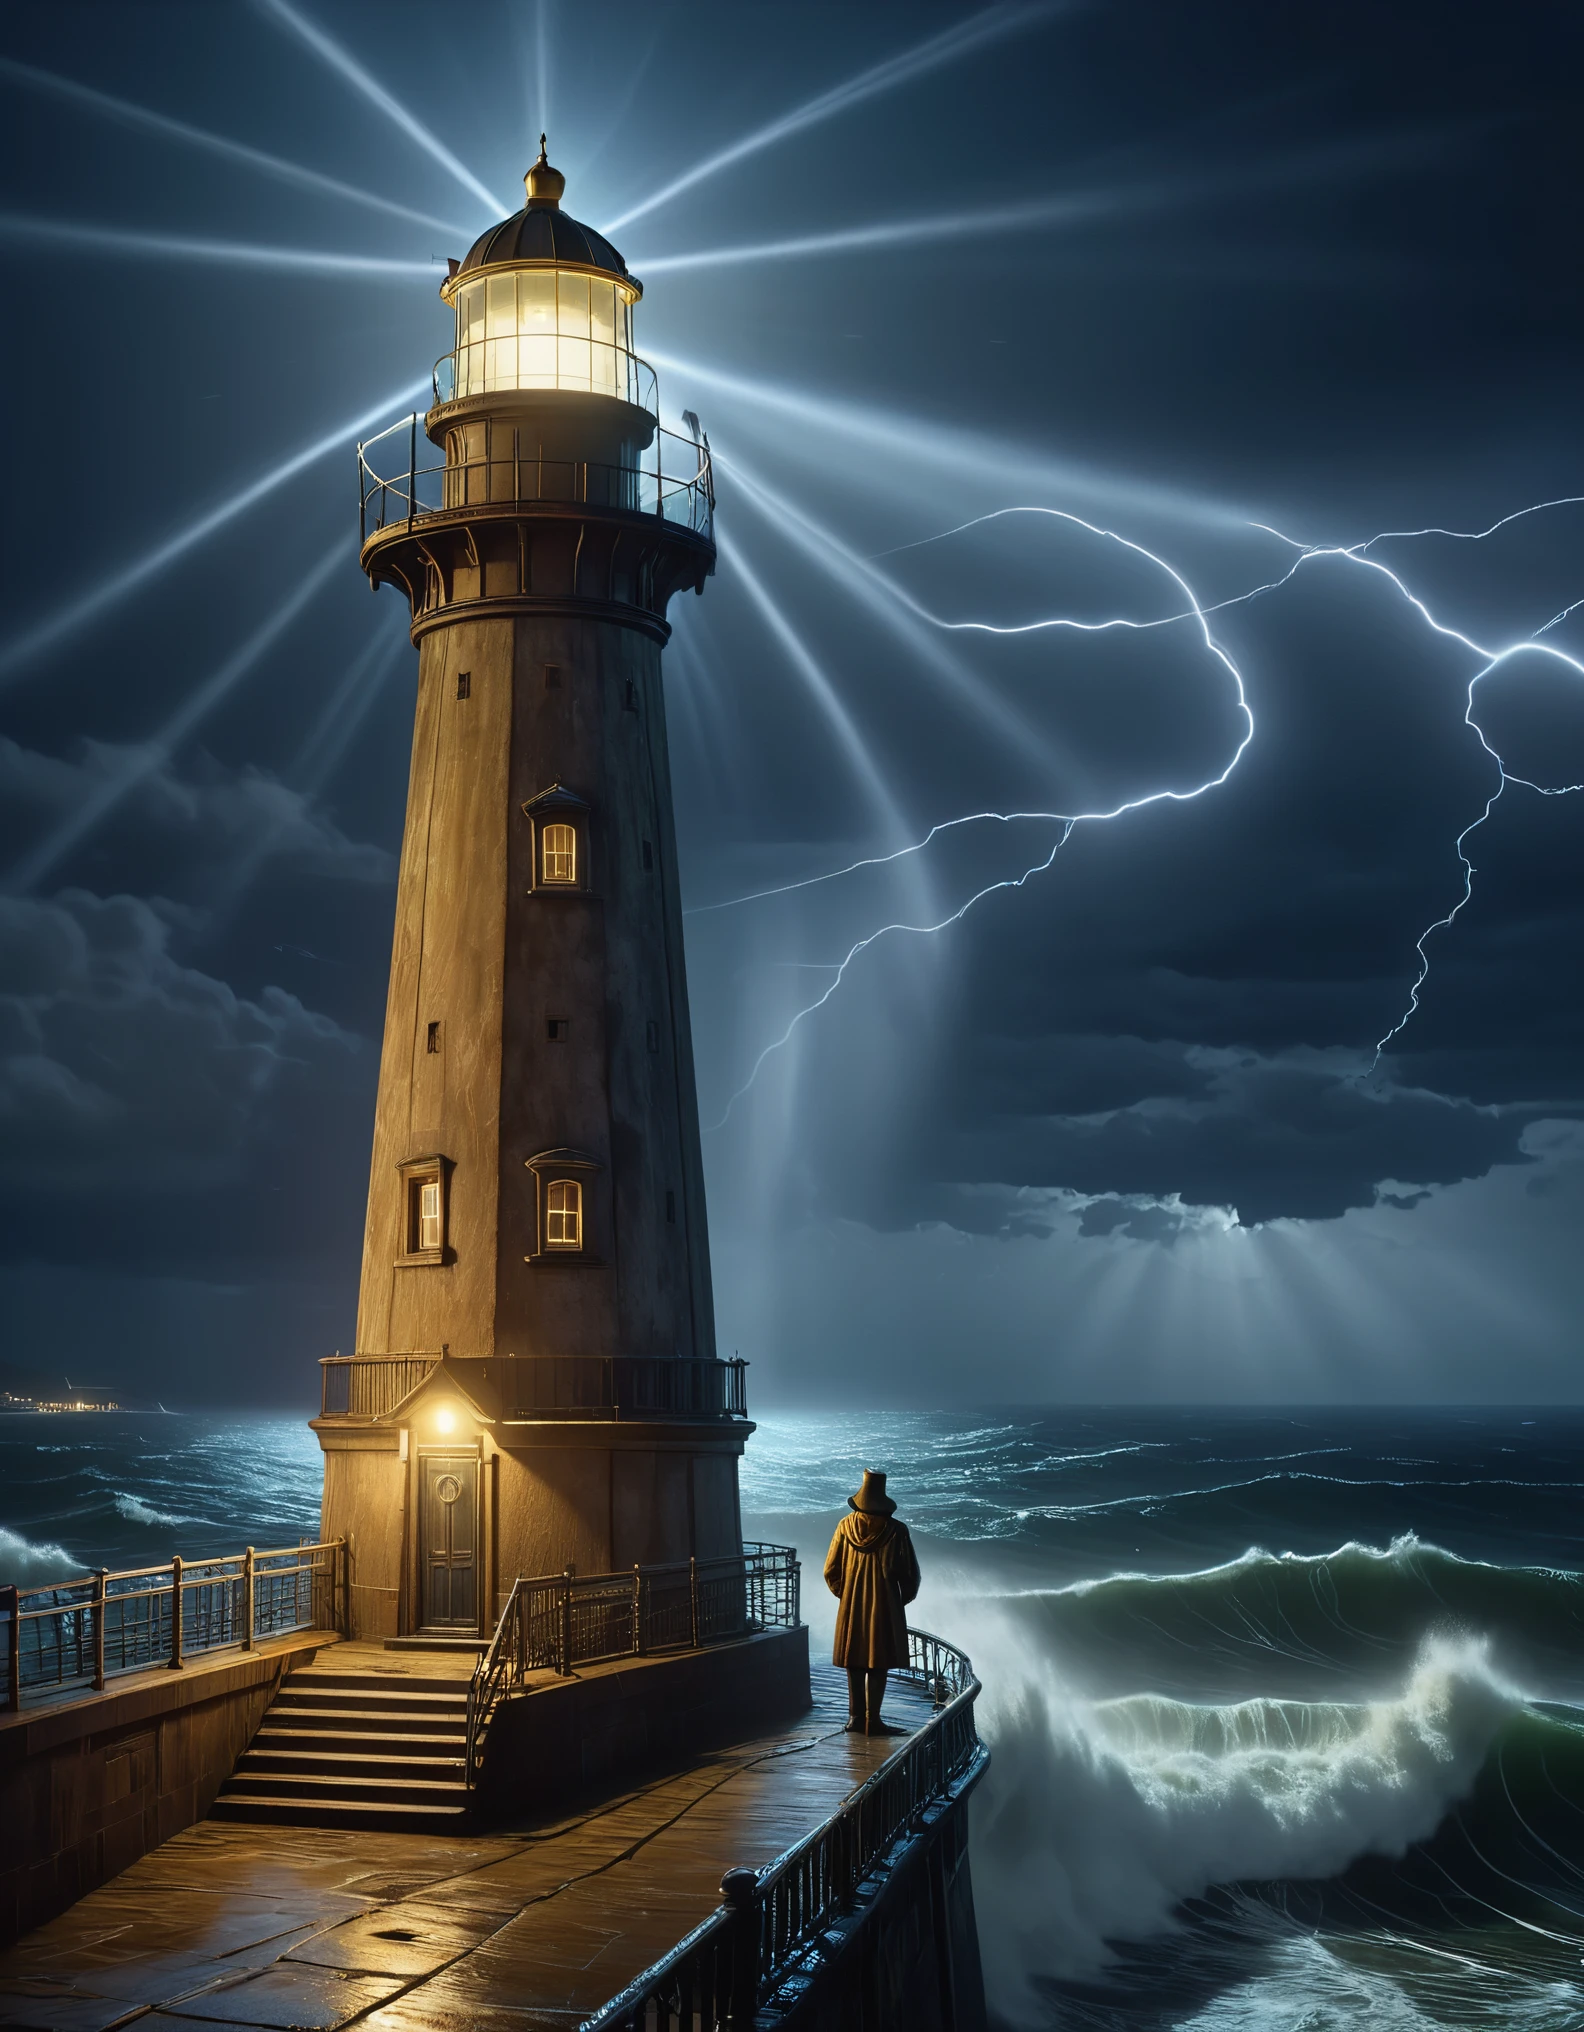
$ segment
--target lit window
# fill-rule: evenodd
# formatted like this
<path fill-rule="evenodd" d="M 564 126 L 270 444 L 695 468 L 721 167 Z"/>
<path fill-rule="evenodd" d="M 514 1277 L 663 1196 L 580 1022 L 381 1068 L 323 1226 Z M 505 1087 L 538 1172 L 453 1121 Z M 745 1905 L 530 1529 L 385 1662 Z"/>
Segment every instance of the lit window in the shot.
<path fill-rule="evenodd" d="M 572 825 L 555 822 L 544 827 L 542 852 L 543 860 L 543 878 L 546 883 L 574 884 L 576 880 L 576 830 Z"/>
<path fill-rule="evenodd" d="M 401 1248 L 397 1260 L 400 1265 L 432 1265 L 450 1261 L 448 1229 L 448 1187 L 450 1163 L 445 1157 L 430 1155 L 407 1160 L 397 1167 L 402 1179 L 403 1198 Z"/>
<path fill-rule="evenodd" d="M 548 1248 L 580 1249 L 582 1240 L 582 1187 L 577 1181 L 554 1180 L 546 1188 L 546 1244 Z"/>
<path fill-rule="evenodd" d="M 418 1247 L 423 1250 L 439 1250 L 443 1243 L 443 1232 L 440 1183 L 437 1179 L 420 1184 L 420 1202 L 418 1216 Z"/>

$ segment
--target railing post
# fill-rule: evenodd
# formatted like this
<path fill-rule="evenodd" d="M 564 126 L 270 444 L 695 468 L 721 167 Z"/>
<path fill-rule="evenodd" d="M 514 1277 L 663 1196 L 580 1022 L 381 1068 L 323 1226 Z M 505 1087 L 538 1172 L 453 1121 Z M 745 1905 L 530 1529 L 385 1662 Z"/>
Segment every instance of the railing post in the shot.
<path fill-rule="evenodd" d="M 416 437 L 417 419 L 415 410 L 410 418 L 410 455 L 408 496 L 409 504 L 408 526 L 410 531 L 415 521 L 416 501 Z"/>
<path fill-rule="evenodd" d="M 248 1651 L 254 1649 L 255 1617 L 255 1549 L 249 1545 L 245 1550 L 242 1570 L 245 1625 L 243 1639 L 243 1648 Z"/>
<path fill-rule="evenodd" d="M 739 1867 L 727 1871 L 721 1881 L 721 1893 L 733 1913 L 728 2024 L 737 2032 L 749 2032 L 756 2017 L 760 1975 L 759 1964 L 760 1932 L 756 1874 L 751 1868 Z"/>
<path fill-rule="evenodd" d="M 690 1556 L 689 1565 L 690 1609 L 690 1639 L 692 1648 L 696 1649 L 700 1648 L 700 1605 L 696 1556 Z"/>
<path fill-rule="evenodd" d="M 104 1692 L 106 1680 L 106 1633 L 105 1624 L 108 1569 L 95 1569 L 93 1598 L 94 1616 L 93 1689 L 97 1692 Z"/>
<path fill-rule="evenodd" d="M 564 1570 L 561 1584 L 560 1603 L 560 1618 L 558 1670 L 562 1677 L 571 1676 L 572 1629 L 572 1587 L 575 1569 L 569 1564 Z"/>
<path fill-rule="evenodd" d="M 20 1589 L 16 1586 L 0 1587 L 0 1608 L 8 1609 L 7 1642 L 7 1709 L 13 1712 L 19 1711 L 21 1704 L 21 1624 Z"/>
<path fill-rule="evenodd" d="M 642 1603 L 643 1587 L 641 1566 L 635 1564 L 633 1570 L 632 1593 L 632 1648 L 634 1655 L 643 1655 L 644 1649 L 642 1622 Z"/>
<path fill-rule="evenodd" d="M 179 1554 L 172 1559 L 172 1624 L 170 1669 L 183 1669 L 182 1590 L 183 1561 Z"/>
<path fill-rule="evenodd" d="M 343 1637 L 350 1640 L 353 1636 L 351 1610 L 350 1553 L 350 1542 L 345 1538 L 337 1541 L 338 1551 L 336 1556 L 339 1568 L 341 1600 L 340 1632 Z M 336 1568 L 332 1567 L 332 1586 L 334 1582 Z M 332 1625 L 336 1621 L 332 1610 Z"/>

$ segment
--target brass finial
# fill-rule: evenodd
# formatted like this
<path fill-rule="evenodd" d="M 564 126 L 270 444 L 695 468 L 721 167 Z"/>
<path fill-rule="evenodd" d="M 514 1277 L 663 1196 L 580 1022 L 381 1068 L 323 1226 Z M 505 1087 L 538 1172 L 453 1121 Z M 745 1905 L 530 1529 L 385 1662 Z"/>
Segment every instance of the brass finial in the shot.
<path fill-rule="evenodd" d="M 557 209 L 565 188 L 565 177 L 549 164 L 547 153 L 547 137 L 542 133 L 539 157 L 525 174 L 525 184 L 528 207 Z"/>

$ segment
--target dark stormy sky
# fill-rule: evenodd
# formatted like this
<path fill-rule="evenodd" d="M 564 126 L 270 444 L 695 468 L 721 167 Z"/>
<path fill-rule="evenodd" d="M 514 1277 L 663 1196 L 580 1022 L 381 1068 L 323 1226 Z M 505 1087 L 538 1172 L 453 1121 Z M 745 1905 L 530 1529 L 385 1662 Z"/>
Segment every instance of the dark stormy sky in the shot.
<path fill-rule="evenodd" d="M 1584 1209 L 1584 33 L 1565 5 L 347 5 L 344 0 L 9 8 L 1 19 L 5 605 L 0 615 L 0 1270 L 6 1356 L 186 1402 L 307 1402 L 314 1360 L 352 1336 L 416 661 L 397 600 L 357 573 L 353 440 L 407 413 L 448 329 L 435 289 L 447 257 L 520 202 L 522 171 L 547 125 L 568 210 L 609 232 L 645 281 L 638 346 L 659 364 L 666 419 L 696 408 L 720 463 L 721 568 L 666 654 L 722 1346 L 754 1360 L 758 1401 L 1576 1398 Z"/>

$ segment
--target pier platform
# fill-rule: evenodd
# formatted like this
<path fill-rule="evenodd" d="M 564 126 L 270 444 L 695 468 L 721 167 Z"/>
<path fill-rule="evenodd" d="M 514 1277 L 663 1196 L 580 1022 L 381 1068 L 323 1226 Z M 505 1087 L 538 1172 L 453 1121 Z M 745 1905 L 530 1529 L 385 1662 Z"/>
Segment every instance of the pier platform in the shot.
<path fill-rule="evenodd" d="M 194 2032 L 194 2027 L 329 2028 L 355 2024 L 383 2032 L 522 2032 L 575 2026 L 660 1958 L 719 1905 L 721 1875 L 738 1864 L 760 1869 L 802 1839 L 908 1740 L 846 1735 L 846 1680 L 828 1666 L 813 1668 L 814 1708 L 796 1724 L 696 1758 L 684 1770 L 547 1823 L 518 1822 L 483 1833 L 414 1834 L 199 1821 L 0 1955 L 0 2026 L 52 2032 L 104 2032 L 135 2023 L 139 2032 Z M 887 1695 L 888 1718 L 917 1729 L 932 1713 L 927 1698 L 904 1683 Z"/>

